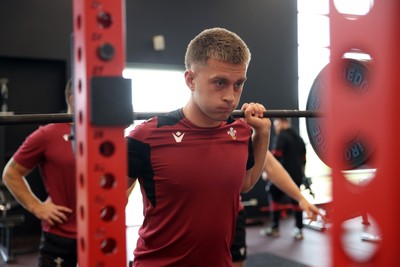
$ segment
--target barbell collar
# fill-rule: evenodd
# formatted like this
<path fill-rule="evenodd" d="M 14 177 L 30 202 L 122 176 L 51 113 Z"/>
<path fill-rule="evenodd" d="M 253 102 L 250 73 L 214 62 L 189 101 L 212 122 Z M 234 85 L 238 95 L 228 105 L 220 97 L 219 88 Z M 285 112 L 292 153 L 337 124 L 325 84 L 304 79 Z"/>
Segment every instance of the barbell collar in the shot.
<path fill-rule="evenodd" d="M 74 116 L 73 114 L 63 113 L 56 113 L 54 114 L 31 114 L 9 115 L 0 115 L 0 125 L 10 125 L 33 124 L 61 123 L 68 123 L 73 122 Z M 321 116 L 318 112 L 310 110 L 268 110 L 264 112 L 264 117 L 276 118 L 289 117 L 309 117 L 317 117 Z M 134 112 L 134 120 L 146 120 L 152 117 L 162 115 L 167 113 L 164 112 Z M 235 110 L 232 114 L 233 117 L 238 118 L 244 118 L 244 113 L 240 110 Z"/>

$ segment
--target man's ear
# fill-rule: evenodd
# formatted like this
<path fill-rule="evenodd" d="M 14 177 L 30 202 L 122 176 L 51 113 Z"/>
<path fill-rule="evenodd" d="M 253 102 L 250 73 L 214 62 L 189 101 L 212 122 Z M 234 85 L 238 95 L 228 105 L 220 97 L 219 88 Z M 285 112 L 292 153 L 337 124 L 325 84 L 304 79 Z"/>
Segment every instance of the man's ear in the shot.
<path fill-rule="evenodd" d="M 74 95 L 72 94 L 68 96 L 68 101 L 69 107 L 67 108 L 72 109 L 69 111 L 74 112 L 74 105 L 75 107 L 74 99 Z"/>
<path fill-rule="evenodd" d="M 187 85 L 190 89 L 192 91 L 194 91 L 194 80 L 195 76 L 193 72 L 190 70 L 186 70 L 184 74 L 185 80 L 185 81 Z"/>

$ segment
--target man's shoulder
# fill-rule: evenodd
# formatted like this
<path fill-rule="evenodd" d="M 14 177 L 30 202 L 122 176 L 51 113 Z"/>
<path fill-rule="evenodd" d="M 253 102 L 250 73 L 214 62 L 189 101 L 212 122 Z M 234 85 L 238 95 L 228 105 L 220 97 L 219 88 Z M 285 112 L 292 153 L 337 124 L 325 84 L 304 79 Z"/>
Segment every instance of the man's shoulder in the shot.
<path fill-rule="evenodd" d="M 170 126 L 172 126 L 176 124 L 184 118 L 181 109 L 178 109 L 173 111 L 156 117 L 157 121 L 157 127 Z"/>
<path fill-rule="evenodd" d="M 64 133 L 71 133 L 72 129 L 72 125 L 68 123 L 52 123 L 48 124 L 39 126 L 36 132 L 40 132 L 44 134 Z"/>
<path fill-rule="evenodd" d="M 179 110 L 176 110 L 171 112 L 156 116 L 149 119 L 137 125 L 133 130 L 129 132 L 128 137 L 139 139 L 142 139 L 147 137 L 151 135 L 153 132 L 158 131 L 158 129 L 170 126 L 176 125 L 179 121 L 183 119 L 183 118 Z"/>

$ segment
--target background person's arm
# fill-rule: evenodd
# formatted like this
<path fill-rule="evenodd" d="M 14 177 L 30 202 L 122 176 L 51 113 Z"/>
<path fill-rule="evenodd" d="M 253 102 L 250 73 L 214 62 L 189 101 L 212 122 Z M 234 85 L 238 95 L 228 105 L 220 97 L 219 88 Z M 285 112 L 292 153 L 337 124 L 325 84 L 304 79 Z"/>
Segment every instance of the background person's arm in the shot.
<path fill-rule="evenodd" d="M 324 216 L 322 215 L 317 207 L 307 201 L 296 184 L 294 183 L 292 179 L 288 173 L 280 163 L 273 155 L 270 151 L 267 151 L 265 166 L 264 171 L 266 172 L 261 176 L 265 180 L 269 180 L 275 185 L 292 198 L 299 202 L 299 206 L 307 213 L 309 219 L 315 221 L 319 214 L 324 220 Z"/>
<path fill-rule="evenodd" d="M 46 200 L 48 201 L 43 202 L 33 193 L 28 183 L 24 177 L 29 174 L 30 170 L 21 165 L 16 162 L 11 158 L 5 167 L 3 173 L 3 182 L 14 197 L 24 208 L 36 216 L 38 219 L 43 220 L 52 225 L 56 223 L 62 223 L 68 219 L 65 212 L 69 213 L 73 211 L 68 208 L 63 206 L 58 206 L 51 202 L 51 199 Z"/>

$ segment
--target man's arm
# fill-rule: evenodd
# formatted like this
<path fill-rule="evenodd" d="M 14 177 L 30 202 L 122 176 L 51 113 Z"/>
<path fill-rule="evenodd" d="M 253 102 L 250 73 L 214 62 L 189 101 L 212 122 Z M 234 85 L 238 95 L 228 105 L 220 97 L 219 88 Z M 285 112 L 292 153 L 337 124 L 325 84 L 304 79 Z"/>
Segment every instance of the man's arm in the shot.
<path fill-rule="evenodd" d="M 62 206 L 58 206 L 54 204 L 50 200 L 43 202 L 32 192 L 30 187 L 25 178 L 25 177 L 31 171 L 16 162 L 11 158 L 5 167 L 3 173 L 3 182 L 14 197 L 22 206 L 37 217 L 38 219 L 46 221 L 52 225 L 56 223 L 62 223 L 67 220 L 67 215 L 66 217 L 65 212 L 69 213 L 72 212 L 70 209 Z"/>
<path fill-rule="evenodd" d="M 17 163 L 11 158 L 5 167 L 3 173 L 3 181 L 4 183 L 15 198 L 22 206 L 30 212 L 32 212 L 35 208 L 41 204 L 41 201 L 35 196 L 25 178 L 25 176 L 29 174 L 30 170 Z"/>
<path fill-rule="evenodd" d="M 322 215 L 317 207 L 307 201 L 301 193 L 301 192 L 288 173 L 280 163 L 272 154 L 270 151 L 267 151 L 265 166 L 266 175 L 261 176 L 264 180 L 268 179 L 275 185 L 292 198 L 298 201 L 300 206 L 307 214 L 309 219 L 316 221 L 317 215 L 320 215 L 324 220 L 324 216 Z"/>
<path fill-rule="evenodd" d="M 300 191 L 298 187 L 293 181 L 289 174 L 275 157 L 270 151 L 267 151 L 265 166 L 264 170 L 266 174 L 261 177 L 265 180 L 269 180 L 283 191 L 292 198 L 299 201 L 304 198 Z"/>
<path fill-rule="evenodd" d="M 254 132 L 252 138 L 253 147 L 254 163 L 253 167 L 246 172 L 246 176 L 242 188 L 241 192 L 246 192 L 250 191 L 252 187 L 256 184 L 264 168 L 266 156 L 268 150 L 270 135 L 271 122 L 269 118 L 263 118 L 263 114 L 266 110 L 263 105 L 257 104 L 245 104 L 241 107 L 245 115 L 245 121 L 253 128 Z"/>

